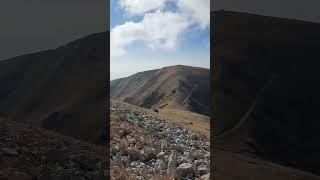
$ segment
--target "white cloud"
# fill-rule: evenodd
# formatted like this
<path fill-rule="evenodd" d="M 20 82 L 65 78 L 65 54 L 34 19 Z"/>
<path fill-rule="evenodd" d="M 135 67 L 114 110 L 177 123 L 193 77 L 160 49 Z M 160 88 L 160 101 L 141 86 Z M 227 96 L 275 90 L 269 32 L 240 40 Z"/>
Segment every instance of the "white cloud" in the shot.
<path fill-rule="evenodd" d="M 144 29 L 143 24 L 139 23 L 130 22 L 126 22 L 125 24 L 114 27 L 111 31 L 110 38 L 110 51 L 111 57 L 116 57 L 121 56 L 125 54 L 125 47 L 134 41 L 142 38 L 144 33 Z"/>
<path fill-rule="evenodd" d="M 120 0 L 119 3 L 120 7 L 124 9 L 127 12 L 132 15 L 142 15 L 147 12 L 154 10 L 157 10 L 163 8 L 167 0 Z"/>
<path fill-rule="evenodd" d="M 182 13 L 191 18 L 191 22 L 192 21 L 199 24 L 201 28 L 206 28 L 210 23 L 210 0 L 177 0 L 177 5 L 179 9 L 180 9 Z"/>
<path fill-rule="evenodd" d="M 185 17 L 178 13 L 156 11 L 158 12 L 150 13 L 146 14 L 142 22 L 144 24 L 145 36 L 145 40 L 152 49 L 158 49 L 156 48 L 165 49 L 174 49 L 176 48 L 179 37 L 179 35 L 190 25 Z"/>
<path fill-rule="evenodd" d="M 196 25 L 203 29 L 207 27 L 210 23 L 210 0 L 120 0 L 119 3 L 124 10 L 130 14 L 135 15 L 143 15 L 142 21 L 134 22 L 131 21 L 115 27 L 111 30 L 111 57 L 116 57 L 124 55 L 126 52 L 126 47 L 136 41 L 143 41 L 146 45 L 152 49 L 160 49 L 171 50 L 176 48 L 181 34 L 191 25 Z M 166 11 L 164 7 L 167 1 L 170 1 L 176 3 L 178 10 L 174 12 Z"/>
<path fill-rule="evenodd" d="M 193 22 L 193 23 L 197 23 L 199 24 L 201 28 L 206 28 L 210 23 L 210 0 L 119 0 L 119 4 L 121 8 L 122 8 L 128 13 L 132 15 L 142 15 L 145 13 L 156 10 L 163 9 L 168 1 L 170 1 L 177 4 L 178 9 L 186 16 L 190 17 Z"/>
<path fill-rule="evenodd" d="M 186 17 L 179 13 L 169 12 L 163 12 L 159 10 L 152 13 L 147 13 L 140 22 L 126 22 L 125 24 L 117 26 L 111 30 L 111 57 L 115 57 L 124 55 L 126 46 L 130 45 L 133 41 L 142 41 L 146 43 L 150 48 L 155 49 L 163 49 L 168 50 L 176 48 L 179 38 L 180 34 L 190 25 Z"/>

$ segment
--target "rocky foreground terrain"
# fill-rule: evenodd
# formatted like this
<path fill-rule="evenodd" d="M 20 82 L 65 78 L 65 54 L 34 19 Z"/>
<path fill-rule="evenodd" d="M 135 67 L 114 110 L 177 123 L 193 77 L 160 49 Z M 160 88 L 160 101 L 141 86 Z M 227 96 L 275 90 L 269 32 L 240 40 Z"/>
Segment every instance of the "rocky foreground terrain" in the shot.
<path fill-rule="evenodd" d="M 0 123 L 0 179 L 34 180 L 32 179 L 45 180 L 70 180 L 76 179 L 83 180 L 104 180 L 108 176 L 107 167 L 107 163 L 105 154 L 106 150 L 105 147 L 90 144 L 46 130 L 12 122 L 6 122 L 2 120 Z"/>
<path fill-rule="evenodd" d="M 111 176 L 115 179 L 125 178 L 128 179 L 209 179 L 210 173 L 210 141 L 195 134 L 186 129 L 181 128 L 174 124 L 150 112 L 124 104 L 117 102 L 111 102 L 111 131 L 110 148 Z"/>

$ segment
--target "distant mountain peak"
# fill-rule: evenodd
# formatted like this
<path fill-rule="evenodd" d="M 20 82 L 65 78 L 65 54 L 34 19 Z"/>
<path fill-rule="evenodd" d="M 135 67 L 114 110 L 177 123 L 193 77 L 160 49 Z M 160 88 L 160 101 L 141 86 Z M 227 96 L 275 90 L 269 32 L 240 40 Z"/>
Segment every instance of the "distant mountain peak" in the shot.
<path fill-rule="evenodd" d="M 119 99 L 125 102 L 135 105 L 148 108 L 155 108 L 160 109 L 164 108 L 183 109 L 192 111 L 200 114 L 209 115 L 210 111 L 209 102 L 208 98 L 210 93 L 210 70 L 208 69 L 189 66 L 181 65 L 176 65 L 159 69 L 141 72 L 137 73 L 126 78 L 123 78 L 111 81 L 110 94 L 112 98 Z"/>

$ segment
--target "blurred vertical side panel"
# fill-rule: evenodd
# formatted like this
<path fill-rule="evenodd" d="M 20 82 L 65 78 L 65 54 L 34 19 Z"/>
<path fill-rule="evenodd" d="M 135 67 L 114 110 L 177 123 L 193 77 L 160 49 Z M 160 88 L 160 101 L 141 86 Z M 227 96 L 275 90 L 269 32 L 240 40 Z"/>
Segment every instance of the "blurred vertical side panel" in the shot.
<path fill-rule="evenodd" d="M 291 5 L 304 13 L 299 15 L 289 10 L 278 11 L 274 10 L 280 4 L 270 1 L 253 5 L 247 1 L 232 4 L 231 1 L 214 1 L 215 9 L 211 14 L 212 22 L 212 51 L 214 95 L 213 100 L 214 115 L 212 133 L 213 148 L 212 150 L 213 172 L 215 179 L 234 179 L 320 179 L 319 162 L 320 158 L 319 145 L 316 140 L 320 137 L 319 130 L 320 126 L 318 109 L 320 100 L 319 92 L 320 84 L 318 80 L 320 76 L 319 70 L 320 66 L 318 50 L 320 46 L 320 19 L 312 13 L 316 13 L 310 4 L 304 4 L 307 9 L 302 9 L 295 3 Z"/>
<path fill-rule="evenodd" d="M 83 178 L 90 179 L 105 178 L 108 164 L 106 156 L 109 136 L 108 115 L 108 83 L 109 79 L 108 56 L 109 33 L 107 31 L 107 1 L 99 0 L 35 0 L 31 1 L 15 0 L 5 0 L 0 2 L 0 87 L 0 178 L 9 179 L 14 177 L 18 179 L 79 179 Z"/>

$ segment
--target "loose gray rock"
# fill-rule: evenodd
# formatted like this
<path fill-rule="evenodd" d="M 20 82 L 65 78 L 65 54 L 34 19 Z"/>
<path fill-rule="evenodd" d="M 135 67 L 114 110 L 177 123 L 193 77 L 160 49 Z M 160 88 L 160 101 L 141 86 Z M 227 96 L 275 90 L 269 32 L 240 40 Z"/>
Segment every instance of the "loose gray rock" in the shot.
<path fill-rule="evenodd" d="M 180 165 L 179 165 L 176 172 L 178 176 L 178 177 L 183 178 L 187 178 L 185 177 L 189 178 L 193 177 L 194 173 L 193 165 L 189 163 L 184 163 Z"/>

